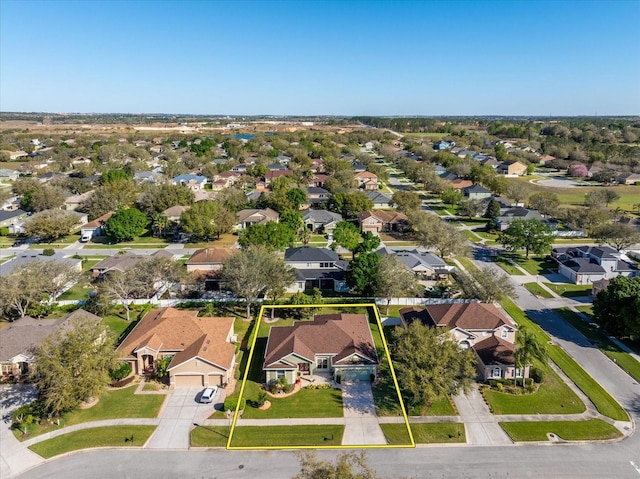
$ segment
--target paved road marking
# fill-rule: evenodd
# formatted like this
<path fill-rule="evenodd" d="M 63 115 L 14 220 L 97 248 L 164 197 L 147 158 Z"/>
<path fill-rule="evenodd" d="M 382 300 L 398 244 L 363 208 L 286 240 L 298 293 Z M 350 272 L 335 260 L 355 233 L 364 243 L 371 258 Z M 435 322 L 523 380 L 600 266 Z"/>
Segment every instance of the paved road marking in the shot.
<path fill-rule="evenodd" d="M 635 470 L 640 474 L 640 467 L 635 464 L 634 461 L 630 461 L 630 463 Z"/>

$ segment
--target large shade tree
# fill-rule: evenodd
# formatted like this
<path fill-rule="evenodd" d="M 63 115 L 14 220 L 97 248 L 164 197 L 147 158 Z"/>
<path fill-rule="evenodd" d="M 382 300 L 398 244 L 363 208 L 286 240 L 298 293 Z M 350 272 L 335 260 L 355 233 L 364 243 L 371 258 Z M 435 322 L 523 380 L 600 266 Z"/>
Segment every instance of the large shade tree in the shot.
<path fill-rule="evenodd" d="M 603 327 L 610 333 L 621 336 L 640 337 L 640 277 L 630 278 L 622 276 L 612 278 L 607 288 L 598 293 L 593 303 L 593 313 L 595 321 Z"/>
<path fill-rule="evenodd" d="M 525 250 L 525 257 L 528 258 L 530 252 L 540 255 L 549 250 L 555 238 L 553 234 L 553 229 L 541 221 L 536 219 L 524 220 L 518 219 L 511 222 L 505 231 L 501 233 L 500 240 L 507 251 Z"/>

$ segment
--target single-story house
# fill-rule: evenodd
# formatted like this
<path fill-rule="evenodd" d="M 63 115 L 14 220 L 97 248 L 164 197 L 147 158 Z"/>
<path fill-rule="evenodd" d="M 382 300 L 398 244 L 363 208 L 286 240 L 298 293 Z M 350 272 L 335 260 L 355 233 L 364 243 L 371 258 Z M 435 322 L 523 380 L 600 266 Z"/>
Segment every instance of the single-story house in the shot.
<path fill-rule="evenodd" d="M 69 326 L 73 320 L 82 317 L 87 317 L 96 323 L 100 321 L 100 317 L 86 311 L 78 309 L 56 320 L 36 319 L 29 317 L 22 318 L 11 323 L 6 327 L 0 330 L 0 373 L 3 378 L 8 379 L 28 374 L 31 366 L 35 361 L 35 348 L 46 338 L 61 329 Z"/>
<path fill-rule="evenodd" d="M 238 223 L 236 227 L 238 231 L 242 230 L 253 224 L 265 224 L 270 221 L 277 222 L 279 221 L 279 213 L 269 208 L 264 209 L 244 209 L 237 212 Z"/>
<path fill-rule="evenodd" d="M 0 264 L 0 276 L 7 276 L 16 268 L 32 261 L 53 261 L 63 263 L 68 269 L 79 272 L 82 272 L 82 260 L 77 258 L 69 257 L 65 256 L 64 250 L 58 251 L 53 255 L 49 256 L 42 255 L 38 250 L 29 250 L 29 249 L 20 252 L 15 258 Z"/>
<path fill-rule="evenodd" d="M 7 169 L 3 168 L 0 168 L 0 181 L 13 181 L 17 180 L 20 174 L 20 172 L 16 170 Z"/>
<path fill-rule="evenodd" d="M 182 214 L 190 208 L 190 206 L 175 205 L 168 208 L 161 212 L 161 215 L 167 217 L 169 221 L 175 222 L 175 223 L 179 222 Z"/>
<path fill-rule="evenodd" d="M 17 223 L 22 219 L 26 218 L 28 214 L 27 212 L 21 209 L 17 209 L 13 210 L 0 210 L 0 227 L 7 227 Z"/>
<path fill-rule="evenodd" d="M 366 191 L 367 196 L 373 203 L 373 209 L 379 209 L 390 208 L 393 203 L 391 197 L 383 194 L 378 191 Z"/>
<path fill-rule="evenodd" d="M 417 249 L 394 249 L 387 247 L 382 247 L 375 252 L 381 256 L 394 255 L 411 271 L 425 280 L 440 280 L 445 279 L 455 271 L 455 267 L 449 266 L 439 257 L 431 253 Z"/>
<path fill-rule="evenodd" d="M 497 226 L 500 231 L 503 231 L 507 229 L 512 221 L 519 219 L 520 220 L 529 220 L 534 219 L 544 221 L 544 217 L 537 211 L 528 209 L 521 207 L 517 207 L 505 211 L 499 216 L 495 220 Z"/>
<path fill-rule="evenodd" d="M 173 254 L 166 250 L 158 250 L 150 255 L 145 255 L 130 251 L 123 254 L 116 254 L 104 259 L 92 267 L 92 276 L 94 279 L 99 278 L 112 271 L 119 271 L 124 272 L 143 260 L 155 257 L 160 257 L 169 259 L 173 259 Z"/>
<path fill-rule="evenodd" d="M 422 307 L 411 307 L 403 308 L 399 311 L 403 324 L 407 325 L 414 321 L 419 321 L 426 326 L 445 329 L 462 349 L 472 349 L 476 355 L 478 372 L 484 381 L 491 379 L 511 379 L 529 376 L 529 365 L 524 366 L 524 370 L 515 367 L 515 343 L 516 327 L 515 323 L 497 309 L 493 304 L 483 303 L 457 303 L 455 304 L 435 304 Z"/>
<path fill-rule="evenodd" d="M 305 224 L 312 232 L 317 233 L 332 234 L 339 222 L 343 219 L 341 214 L 319 209 L 310 209 L 312 208 L 302 211 L 302 217 Z"/>
<path fill-rule="evenodd" d="M 322 375 L 329 374 L 335 381 L 339 376 L 341 380 L 360 381 L 370 381 L 371 375 L 375 375 L 379 362 L 368 321 L 364 314 L 328 314 L 316 316 L 313 321 L 300 321 L 291 326 L 282 327 L 274 326 L 270 328 L 263 365 L 266 384 L 284 377 L 292 385 L 298 378 L 308 375 Z"/>
<path fill-rule="evenodd" d="M 109 212 L 85 224 L 81 228 L 81 237 L 91 237 L 91 238 L 104 235 L 104 227 L 108 219 L 112 216 L 114 212 Z"/>
<path fill-rule="evenodd" d="M 183 174 L 173 178 L 171 181 L 173 185 L 185 185 L 193 191 L 203 191 L 208 180 L 205 176 L 191 174 Z"/>
<path fill-rule="evenodd" d="M 224 386 L 230 382 L 235 361 L 235 352 L 234 317 L 199 317 L 197 311 L 178 310 L 173 308 L 159 308 L 149 312 L 141 319 L 118 347 L 116 351 L 121 359 L 129 363 L 134 374 L 141 375 L 154 371 L 156 362 L 160 359 L 171 358 L 168 368 L 170 387 L 195 387 Z"/>
<path fill-rule="evenodd" d="M 440 151 L 449 149 L 449 150 L 455 147 L 456 143 L 452 141 L 447 141 L 441 140 L 433 144 L 433 149 L 437 151 Z"/>
<path fill-rule="evenodd" d="M 634 185 L 638 183 L 640 183 L 640 174 L 632 173 L 621 174 L 617 179 L 618 184 L 630 185 Z"/>
<path fill-rule="evenodd" d="M 341 292 L 349 292 L 345 279 L 345 273 L 350 263 L 340 260 L 337 253 L 327 248 L 319 248 L 307 246 L 289 248 L 285 250 L 284 259 L 286 264 L 294 269 L 297 277 L 295 283 L 288 288 L 286 292 L 302 292 L 317 288 L 321 290 L 329 290 Z"/>
<path fill-rule="evenodd" d="M 396 211 L 378 210 L 369 210 L 371 211 L 360 212 L 357 216 L 361 229 L 362 233 L 371 232 L 376 235 L 382 232 L 403 232 L 409 229 L 410 225 L 409 218 L 404 214 Z"/>

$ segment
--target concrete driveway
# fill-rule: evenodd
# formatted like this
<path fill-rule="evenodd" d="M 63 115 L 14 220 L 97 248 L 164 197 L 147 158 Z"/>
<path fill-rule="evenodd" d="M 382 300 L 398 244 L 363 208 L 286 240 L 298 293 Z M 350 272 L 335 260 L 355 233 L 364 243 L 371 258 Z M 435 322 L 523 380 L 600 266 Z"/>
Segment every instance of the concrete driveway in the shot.
<path fill-rule="evenodd" d="M 15 385 L 4 385 L 0 386 L 0 414 L 2 418 L 0 425 L 0 477 L 5 478 L 13 477 L 30 468 L 45 462 L 42 458 L 31 451 L 15 438 L 11 429 L 11 412 L 21 405 L 33 401 L 36 397 L 36 392 L 34 388 L 28 385 L 20 384 Z"/>
<path fill-rule="evenodd" d="M 224 401 L 224 390 L 219 389 L 210 404 L 202 404 L 198 402 L 204 388 L 178 388 L 169 392 L 168 397 L 160 414 L 160 422 L 158 427 L 144 447 L 151 449 L 189 449 L 189 435 L 194 423 L 200 424 L 214 412 L 215 405 Z"/>
<path fill-rule="evenodd" d="M 464 422 L 467 444 L 482 445 L 500 445 L 513 444 L 508 436 L 500 426 L 497 419 L 490 411 L 478 389 L 477 385 L 474 385 L 468 395 L 461 393 L 454 397 L 454 401 L 458 410 L 460 418 Z"/>
<path fill-rule="evenodd" d="M 381 429 L 376 415 L 372 392 L 371 385 L 368 381 L 359 381 L 355 382 L 345 381 L 342 384 L 343 411 L 345 422 L 345 427 L 343 436 L 342 445 L 365 445 L 388 444 L 384 435 Z"/>

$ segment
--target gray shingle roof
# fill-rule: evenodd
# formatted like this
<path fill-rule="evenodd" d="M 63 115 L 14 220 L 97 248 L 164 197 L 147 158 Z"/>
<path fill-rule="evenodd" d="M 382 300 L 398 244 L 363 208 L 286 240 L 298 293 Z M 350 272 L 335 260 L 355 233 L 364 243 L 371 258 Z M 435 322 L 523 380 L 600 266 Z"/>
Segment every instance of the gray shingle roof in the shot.
<path fill-rule="evenodd" d="M 323 262 L 330 261 L 338 261 L 339 257 L 337 253 L 327 248 L 319 248 L 307 246 L 301 247 L 293 247 L 285 250 L 285 261 L 294 262 L 315 262 L 319 261 Z"/>

